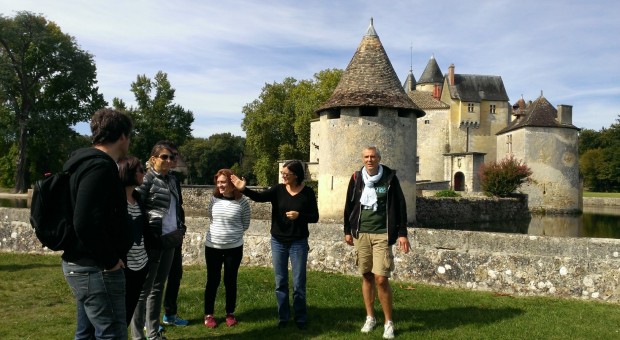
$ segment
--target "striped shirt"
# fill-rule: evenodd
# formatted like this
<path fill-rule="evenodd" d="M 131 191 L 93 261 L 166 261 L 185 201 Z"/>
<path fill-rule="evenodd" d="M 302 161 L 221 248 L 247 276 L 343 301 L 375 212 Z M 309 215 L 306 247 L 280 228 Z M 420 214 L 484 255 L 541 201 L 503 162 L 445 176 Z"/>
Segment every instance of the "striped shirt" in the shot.
<path fill-rule="evenodd" d="M 135 240 L 132 246 L 127 255 L 127 268 L 133 271 L 137 271 L 140 270 L 146 266 L 148 260 L 148 256 L 144 246 L 144 237 L 142 231 L 143 224 L 145 216 L 143 216 L 138 204 L 132 204 L 128 202 L 128 213 L 130 217 L 130 224 L 131 228 L 139 228 L 140 232 L 140 240 L 139 245 Z"/>
<path fill-rule="evenodd" d="M 249 203 L 246 197 L 242 197 L 238 200 L 213 197 L 208 207 L 209 215 L 211 219 L 211 224 L 206 234 L 205 241 L 205 245 L 211 248 L 226 249 L 235 248 L 243 245 L 243 234 L 249 227 L 250 222 L 251 210 Z"/>

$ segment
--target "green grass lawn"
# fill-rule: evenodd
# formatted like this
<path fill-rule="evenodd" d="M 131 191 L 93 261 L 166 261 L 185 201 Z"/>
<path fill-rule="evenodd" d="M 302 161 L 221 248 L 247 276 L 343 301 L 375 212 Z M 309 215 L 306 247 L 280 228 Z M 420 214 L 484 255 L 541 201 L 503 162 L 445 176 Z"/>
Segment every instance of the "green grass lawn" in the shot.
<path fill-rule="evenodd" d="M 516 297 L 490 293 L 450 289 L 424 285 L 393 282 L 396 337 L 403 339 L 620 339 L 620 319 L 619 306 L 615 304 L 548 298 Z M 203 339 L 207 338 L 236 339 L 381 339 L 382 326 L 365 337 L 359 332 L 365 316 L 360 289 L 360 278 L 319 272 L 310 272 L 308 278 L 309 328 L 301 332 L 295 326 L 277 330 L 272 271 L 268 268 L 242 267 L 239 275 L 237 316 L 239 325 L 230 329 L 223 324 L 223 286 L 220 287 L 216 303 L 216 316 L 221 324 L 215 329 L 207 329 L 202 325 L 205 270 L 203 266 L 185 267 L 179 299 L 179 315 L 190 320 L 188 327 L 169 327 L 166 334 L 169 339 Z M 75 326 L 75 307 L 73 298 L 62 274 L 59 256 L 0 253 L 0 299 L 3 311 L 0 320 L 0 339 L 72 339 Z M 378 319 L 382 322 L 380 307 L 377 302 L 376 308 Z"/>

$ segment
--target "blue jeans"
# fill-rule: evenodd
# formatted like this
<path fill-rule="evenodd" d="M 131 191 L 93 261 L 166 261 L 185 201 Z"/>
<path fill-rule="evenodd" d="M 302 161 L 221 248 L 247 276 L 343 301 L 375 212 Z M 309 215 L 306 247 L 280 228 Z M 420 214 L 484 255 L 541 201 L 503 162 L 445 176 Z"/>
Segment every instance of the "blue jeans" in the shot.
<path fill-rule="evenodd" d="M 280 242 L 271 236 L 272 260 L 275 276 L 275 291 L 278 307 L 278 317 L 279 321 L 284 322 L 288 321 L 290 317 L 289 292 L 288 281 L 288 262 L 290 257 L 292 270 L 293 288 L 293 297 L 294 319 L 296 323 L 305 323 L 307 319 L 306 286 L 306 269 L 309 247 L 307 239 L 296 240 L 291 242 Z"/>
<path fill-rule="evenodd" d="M 123 269 L 112 271 L 104 271 L 97 267 L 76 265 L 62 260 L 62 266 L 65 278 L 75 296 L 77 307 L 77 327 L 74 339 L 127 339 L 127 330 L 125 304 L 125 278 Z"/>

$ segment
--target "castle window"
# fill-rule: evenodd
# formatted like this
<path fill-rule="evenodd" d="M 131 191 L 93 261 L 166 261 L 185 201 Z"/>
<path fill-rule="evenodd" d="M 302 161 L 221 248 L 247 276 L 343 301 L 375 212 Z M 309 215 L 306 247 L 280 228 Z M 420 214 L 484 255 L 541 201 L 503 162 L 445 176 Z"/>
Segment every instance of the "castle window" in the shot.
<path fill-rule="evenodd" d="M 337 110 L 329 110 L 327 113 L 327 119 L 336 119 L 340 118 L 340 110 L 336 109 Z"/>
<path fill-rule="evenodd" d="M 419 172 L 420 166 L 420 160 L 419 156 L 416 156 L 416 167 L 415 171 L 416 169 L 416 174 L 417 174 L 421 173 Z"/>
<path fill-rule="evenodd" d="M 507 154 L 511 154 L 512 152 L 512 135 L 510 134 L 506 136 L 507 138 L 506 145 L 507 143 Z"/>
<path fill-rule="evenodd" d="M 410 118 L 412 116 L 412 112 L 408 110 L 404 110 L 400 109 L 398 111 L 398 117 L 406 118 Z"/>
<path fill-rule="evenodd" d="M 430 120 L 424 120 L 424 124 L 430 124 Z"/>
<path fill-rule="evenodd" d="M 495 114 L 496 112 L 496 106 L 495 104 L 491 104 L 490 107 L 490 112 L 491 114 Z"/>
<path fill-rule="evenodd" d="M 376 107 L 360 107 L 360 116 L 363 116 L 374 117 L 378 116 L 378 108 Z"/>
<path fill-rule="evenodd" d="M 468 103 L 468 112 L 472 113 L 473 111 L 474 113 L 474 104 L 472 103 Z"/>

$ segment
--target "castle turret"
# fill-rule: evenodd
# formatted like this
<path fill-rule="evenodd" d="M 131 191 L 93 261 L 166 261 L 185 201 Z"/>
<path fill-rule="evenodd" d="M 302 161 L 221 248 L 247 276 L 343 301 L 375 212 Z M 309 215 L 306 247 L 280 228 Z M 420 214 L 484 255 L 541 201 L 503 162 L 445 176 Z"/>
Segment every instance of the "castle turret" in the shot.
<path fill-rule="evenodd" d="M 319 118 L 318 122 L 313 122 L 312 129 L 319 129 L 318 133 L 310 134 L 320 136 L 319 144 L 318 180 L 319 184 L 318 197 L 320 215 L 322 219 L 342 220 L 347 187 L 352 173 L 362 167 L 361 154 L 362 149 L 367 146 L 376 146 L 381 151 L 382 163 L 396 170 L 404 192 L 408 208 L 408 218 L 411 223 L 415 218 L 415 195 L 417 118 L 426 115 L 405 93 L 376 32 L 371 18 L 370 25 L 333 94 L 317 111 Z"/>
<path fill-rule="evenodd" d="M 497 133 L 497 158 L 501 159 L 511 155 L 517 159 L 524 161 L 527 166 L 531 168 L 533 181 L 521 187 L 520 191 L 528 195 L 528 206 L 533 210 L 567 213 L 576 212 L 582 210 L 582 196 L 580 192 L 578 142 L 578 128 L 571 124 L 572 107 L 567 105 L 559 105 L 557 111 L 545 97 L 542 95 L 530 104 L 525 106 L 525 110 L 518 109 L 518 119 L 513 120 L 507 127 Z M 521 100 L 518 104 L 520 108 L 524 105 L 525 101 Z"/>

